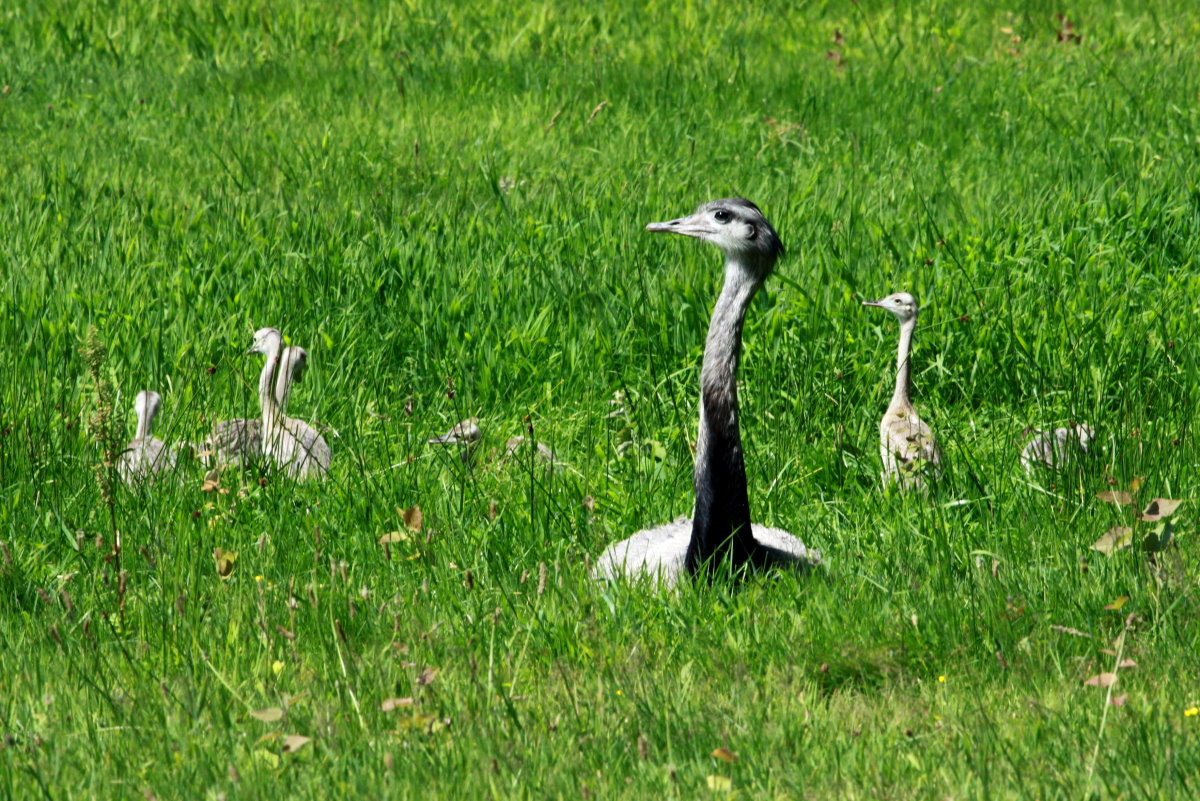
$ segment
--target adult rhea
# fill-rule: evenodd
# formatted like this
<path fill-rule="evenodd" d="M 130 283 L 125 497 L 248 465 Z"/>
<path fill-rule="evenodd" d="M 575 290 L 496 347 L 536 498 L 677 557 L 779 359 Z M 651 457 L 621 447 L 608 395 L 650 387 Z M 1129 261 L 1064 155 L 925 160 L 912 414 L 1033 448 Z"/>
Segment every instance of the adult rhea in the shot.
<path fill-rule="evenodd" d="M 703 204 L 691 216 L 646 226 L 648 231 L 680 234 L 713 244 L 725 254 L 725 282 L 714 309 L 707 337 L 700 380 L 700 412 L 694 471 L 695 502 L 693 516 L 638 533 L 609 547 L 600 557 L 595 570 L 596 577 L 647 576 L 672 584 L 681 573 L 791 564 L 805 566 L 817 563 L 821 556 L 785 531 L 752 525 L 740 431 L 736 376 L 739 362 L 743 325 L 747 307 L 784 251 L 780 238 L 755 204 L 736 197 Z"/>

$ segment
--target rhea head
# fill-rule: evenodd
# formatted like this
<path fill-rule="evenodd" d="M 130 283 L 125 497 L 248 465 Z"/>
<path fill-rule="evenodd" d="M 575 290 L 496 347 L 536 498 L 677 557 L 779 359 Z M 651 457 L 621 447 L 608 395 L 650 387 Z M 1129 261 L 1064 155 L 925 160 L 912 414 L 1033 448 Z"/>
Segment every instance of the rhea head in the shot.
<path fill-rule="evenodd" d="M 264 327 L 255 332 L 253 343 L 251 347 L 247 352 L 249 354 L 257 353 L 265 355 L 271 355 L 278 348 L 282 341 L 282 337 L 279 330 L 271 327 Z"/>
<path fill-rule="evenodd" d="M 144 390 L 139 392 L 135 399 L 135 409 L 139 415 L 145 415 L 152 418 L 156 415 L 160 408 L 161 404 L 161 396 L 157 392 L 150 390 Z"/>
<path fill-rule="evenodd" d="M 784 247 L 778 235 L 757 206 L 749 200 L 738 198 L 716 200 L 702 204 L 692 215 L 665 222 L 650 223 L 646 227 L 647 231 L 674 233 L 699 239 L 719 247 L 729 260 L 735 260 L 752 268 L 758 279 L 766 279 L 778 258 L 784 254 Z"/>
<path fill-rule="evenodd" d="M 285 367 L 293 376 L 295 383 L 302 383 L 305 370 L 307 366 L 307 351 L 303 348 L 299 346 L 291 346 L 285 352 L 284 358 L 285 362 Z"/>
<path fill-rule="evenodd" d="M 915 298 L 911 294 L 904 292 L 898 292 L 876 301 L 863 301 L 862 305 L 882 308 L 891 312 L 902 323 L 916 317 L 918 310 L 918 305 Z"/>

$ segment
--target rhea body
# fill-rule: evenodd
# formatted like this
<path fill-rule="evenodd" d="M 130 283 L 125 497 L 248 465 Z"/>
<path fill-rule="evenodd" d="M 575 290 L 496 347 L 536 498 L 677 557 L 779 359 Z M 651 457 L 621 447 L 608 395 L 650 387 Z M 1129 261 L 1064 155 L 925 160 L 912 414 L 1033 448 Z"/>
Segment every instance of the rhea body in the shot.
<path fill-rule="evenodd" d="M 331 451 L 324 437 L 310 423 L 285 415 L 293 383 L 302 382 L 307 365 L 307 350 L 298 346 L 291 346 L 284 350 L 277 376 L 275 398 L 281 414 L 283 427 L 295 443 L 294 456 L 287 464 L 288 474 L 300 479 L 323 478 L 327 473 L 331 463 Z"/>
<path fill-rule="evenodd" d="M 1088 424 L 1071 422 L 1065 427 L 1060 427 L 1051 432 L 1033 431 L 1034 435 L 1024 447 L 1020 456 L 1020 461 L 1027 475 L 1032 474 L 1036 465 L 1053 470 L 1064 467 L 1078 454 L 1087 453 L 1090 444 L 1095 436 L 1094 430 Z"/>
<path fill-rule="evenodd" d="M 265 359 L 259 382 L 259 396 L 261 417 L 262 451 L 265 457 L 272 461 L 290 477 L 301 480 L 326 477 L 331 461 L 331 452 L 323 437 L 310 425 L 297 419 L 287 417 L 272 391 L 273 380 L 281 364 L 284 352 L 281 333 L 275 328 L 263 328 L 256 332 L 250 352 L 263 354 Z M 297 364 L 300 356 L 303 351 L 299 349 Z"/>
<path fill-rule="evenodd" d="M 143 390 L 136 396 L 134 406 L 138 422 L 135 437 L 128 445 L 119 458 L 117 466 L 120 478 L 127 483 L 132 483 L 173 467 L 175 463 L 175 454 L 167 449 L 162 441 L 152 435 L 153 421 L 161 406 L 161 396 L 156 392 L 149 390 Z"/>
<path fill-rule="evenodd" d="M 910 293 L 899 292 L 876 301 L 865 301 L 862 305 L 885 309 L 896 317 L 900 325 L 895 386 L 891 400 L 880 424 L 880 449 L 883 466 L 883 481 L 885 485 L 894 482 L 905 489 L 925 489 L 928 481 L 936 477 L 941 465 L 941 453 L 931 429 L 920 417 L 911 401 L 911 349 L 919 311 L 918 303 Z"/>
<path fill-rule="evenodd" d="M 800 540 L 784 531 L 751 524 L 743 448 L 740 436 L 737 379 L 745 314 L 750 303 L 783 252 L 781 240 L 755 204 L 743 199 L 724 199 L 704 204 L 691 216 L 646 226 L 648 231 L 680 234 L 713 244 L 725 254 L 724 285 L 715 305 L 708 331 L 700 378 L 700 409 L 694 473 L 694 516 L 640 532 L 607 548 L 596 564 L 595 576 L 603 578 L 647 576 L 671 585 L 683 574 L 787 564 L 806 566 L 819 562 L 820 553 L 808 550 Z"/>
<path fill-rule="evenodd" d="M 217 467 L 261 461 L 262 456 L 262 418 L 238 418 L 217 423 L 204 449 L 214 456 Z M 284 349 L 279 367 L 276 371 L 274 391 L 277 405 L 285 412 L 292 384 L 299 381 L 306 363 L 307 355 L 303 348 L 293 346 Z"/>

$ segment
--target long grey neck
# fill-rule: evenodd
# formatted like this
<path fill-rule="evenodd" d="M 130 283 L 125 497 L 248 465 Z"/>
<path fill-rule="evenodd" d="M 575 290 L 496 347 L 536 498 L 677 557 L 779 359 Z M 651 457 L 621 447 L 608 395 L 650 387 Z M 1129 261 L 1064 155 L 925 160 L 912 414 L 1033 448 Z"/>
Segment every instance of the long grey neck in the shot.
<path fill-rule="evenodd" d="M 154 411 L 153 407 L 149 404 L 143 404 L 139 403 L 136 408 L 137 418 L 136 439 L 143 440 L 150 437 L 153 423 Z"/>
<path fill-rule="evenodd" d="M 695 501 L 692 535 L 686 559 L 687 570 L 694 572 L 705 567 L 712 571 L 720 566 L 722 554 L 730 554 L 735 569 L 754 557 L 755 545 L 751 530 L 746 476 L 739 426 L 739 412 L 736 377 L 739 364 L 744 318 L 749 304 L 763 282 L 745 265 L 730 257 L 726 264 L 724 286 L 715 306 L 707 336 L 700 381 L 701 391 L 700 414 L 694 475 Z"/>
<path fill-rule="evenodd" d="M 291 359 L 283 358 L 277 370 L 274 392 L 275 401 L 280 415 L 286 415 L 287 404 L 294 378 L 294 363 Z"/>
<path fill-rule="evenodd" d="M 258 392 L 264 433 L 273 430 L 280 416 L 279 406 L 272 392 L 274 377 L 280 363 L 282 352 L 282 342 L 275 342 L 270 351 L 266 354 L 262 371 L 260 375 Z"/>
<path fill-rule="evenodd" d="M 911 364 L 910 353 L 918 315 L 914 315 L 901 323 L 898 349 L 896 382 L 890 406 L 894 408 L 911 405 L 910 401 L 911 381 Z"/>

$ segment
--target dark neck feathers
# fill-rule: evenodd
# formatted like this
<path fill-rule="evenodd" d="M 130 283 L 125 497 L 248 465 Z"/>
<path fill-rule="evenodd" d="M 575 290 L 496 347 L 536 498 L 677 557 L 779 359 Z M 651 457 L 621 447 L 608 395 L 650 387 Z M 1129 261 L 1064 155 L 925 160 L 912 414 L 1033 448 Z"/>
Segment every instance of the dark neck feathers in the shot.
<path fill-rule="evenodd" d="M 727 262 L 724 286 L 714 309 L 707 337 L 701 374 L 700 417 L 694 474 L 695 502 L 692 533 L 685 562 L 688 572 L 718 569 L 727 554 L 735 570 L 752 559 L 757 548 L 751 529 L 746 473 L 739 426 L 739 411 L 736 379 L 740 356 L 744 318 L 749 304 L 762 283 L 759 273 L 731 257 Z"/>

